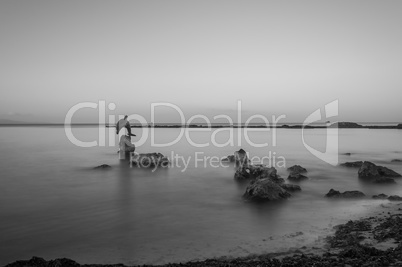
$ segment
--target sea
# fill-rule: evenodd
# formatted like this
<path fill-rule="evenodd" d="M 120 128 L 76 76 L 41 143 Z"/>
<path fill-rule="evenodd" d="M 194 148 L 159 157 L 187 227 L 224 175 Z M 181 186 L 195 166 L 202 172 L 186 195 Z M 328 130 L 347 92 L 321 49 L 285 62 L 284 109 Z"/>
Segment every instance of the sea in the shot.
<path fill-rule="evenodd" d="M 129 161 L 119 159 L 117 136 L 112 128 L 82 125 L 77 127 L 49 126 L 18 126 L 0 127 L 0 265 L 37 256 L 47 259 L 70 258 L 82 264 L 91 263 L 107 264 L 120 263 L 128 265 L 194 261 L 210 258 L 237 257 L 266 253 L 282 253 L 319 244 L 332 231 L 335 225 L 370 213 L 371 209 L 389 201 L 372 199 L 372 195 L 382 193 L 402 196 L 402 178 L 390 185 L 367 184 L 359 179 L 356 168 L 348 168 L 327 162 L 320 156 L 327 151 L 327 139 L 337 140 L 337 146 L 330 149 L 332 153 L 336 151 L 336 162 L 367 160 L 402 173 L 402 163 L 391 160 L 402 159 L 402 129 L 340 129 L 335 132 L 324 129 L 267 129 L 219 128 L 213 129 L 161 128 L 132 128 L 137 136 L 132 138 L 138 153 L 162 152 L 170 161 L 170 166 L 163 168 L 144 168 L 130 167 Z M 302 189 L 287 200 L 263 203 L 246 202 L 242 197 L 248 184 L 234 180 L 235 166 L 230 163 L 223 163 L 219 160 L 241 148 L 245 150 L 254 163 L 262 163 L 276 168 L 280 176 L 286 179 L 288 175 L 287 168 L 296 164 L 306 167 L 308 179 L 298 183 Z M 358 190 L 366 194 L 363 199 L 329 199 L 324 196 L 331 188 L 339 191 Z M 111 165 L 106 169 L 93 169 L 102 164 Z"/>

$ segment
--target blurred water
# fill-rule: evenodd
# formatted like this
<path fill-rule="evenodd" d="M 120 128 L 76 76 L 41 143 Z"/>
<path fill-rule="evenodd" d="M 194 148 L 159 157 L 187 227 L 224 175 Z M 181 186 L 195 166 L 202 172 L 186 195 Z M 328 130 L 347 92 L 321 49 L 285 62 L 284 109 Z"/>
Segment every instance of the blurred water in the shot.
<path fill-rule="evenodd" d="M 155 171 L 131 168 L 126 163 L 118 161 L 117 146 L 82 148 L 76 146 L 69 141 L 62 127 L 1 127 L 0 132 L 0 183 L 0 266 L 15 260 L 39 256 L 47 259 L 65 257 L 71 258 L 81 263 L 94 263 L 157 264 L 223 256 L 244 256 L 252 253 L 281 252 L 313 242 L 335 224 L 366 213 L 372 206 L 382 202 L 368 198 L 360 200 L 330 200 L 322 197 L 332 188 L 342 191 L 349 190 L 360 190 L 369 195 L 381 193 L 402 195 L 402 179 L 397 181 L 397 185 L 369 185 L 360 182 L 357 177 L 357 170 L 331 166 L 311 155 L 303 145 L 300 129 L 276 129 L 276 139 L 273 130 L 250 132 L 250 140 L 255 143 L 268 143 L 269 147 L 257 148 L 247 143 L 243 134 L 238 141 L 238 128 L 233 131 L 234 146 L 220 147 L 211 145 L 201 148 L 193 147 L 184 136 L 178 143 L 168 147 L 153 147 L 149 138 L 146 143 L 136 149 L 138 153 L 160 152 L 168 156 L 179 155 L 191 160 L 185 172 L 181 161 L 173 158 L 172 167 Z M 213 168 L 204 157 L 223 156 L 231 154 L 241 147 L 252 155 L 262 157 L 270 154 L 278 162 L 283 157 L 288 167 L 297 163 L 307 168 L 310 179 L 301 183 L 302 192 L 295 193 L 289 200 L 275 203 L 255 204 L 244 202 L 241 197 L 247 184 L 239 184 L 233 180 L 234 166 Z M 370 160 L 402 173 L 402 163 L 391 163 L 391 159 L 402 159 L 402 130 L 340 129 L 339 134 L 340 161 Z M 213 131 L 193 132 L 189 134 L 193 141 L 199 143 L 211 142 L 213 134 L 220 145 L 227 142 L 230 135 L 229 129 L 222 129 L 218 133 Z M 326 129 L 305 130 L 306 140 L 311 146 L 323 149 L 326 139 Z M 182 129 L 155 129 L 155 143 L 174 141 Z M 98 127 L 72 128 L 74 134 L 82 141 L 92 141 L 98 138 Z M 111 165 L 111 170 L 95 170 L 91 168 L 104 163 Z M 133 141 L 139 141 L 143 134 L 143 129 L 133 129 L 138 136 Z M 277 168 L 280 176 L 287 177 L 286 167 Z M 292 234 L 303 231 L 301 236 L 291 238 Z M 341 155 L 350 151 L 351 156 Z M 105 136 L 108 144 L 109 134 Z"/>

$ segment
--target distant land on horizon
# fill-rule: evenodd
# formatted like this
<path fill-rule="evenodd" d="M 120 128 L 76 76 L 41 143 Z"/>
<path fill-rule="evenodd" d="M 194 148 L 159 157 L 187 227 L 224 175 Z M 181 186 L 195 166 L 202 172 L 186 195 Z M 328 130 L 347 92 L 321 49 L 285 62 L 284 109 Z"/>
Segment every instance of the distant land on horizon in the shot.
<path fill-rule="evenodd" d="M 339 123 L 338 128 L 361 128 L 384 129 L 402 129 L 402 123 L 394 122 L 335 122 L 328 125 L 324 122 L 317 122 L 305 126 L 305 128 L 334 128 L 336 123 Z M 191 128 L 208 128 L 207 123 L 192 123 L 188 125 L 179 123 L 157 123 L 145 125 L 132 123 L 131 127 L 134 128 L 148 127 L 163 128 L 180 128 L 184 127 Z M 6 119 L 0 119 L 0 126 L 4 127 L 9 126 L 65 126 L 65 123 L 30 123 Z M 301 128 L 304 123 L 298 122 L 284 122 L 277 125 L 275 128 Z M 245 127 L 244 122 L 239 126 L 236 122 L 232 125 L 225 123 L 211 123 L 211 128 L 221 128 L 226 127 L 241 128 Z M 69 126 L 97 126 L 114 127 L 114 124 L 110 124 L 106 123 L 102 124 L 96 123 L 73 123 Z M 262 123 L 250 123 L 246 128 L 272 128 L 273 126 L 269 125 L 267 126 Z"/>

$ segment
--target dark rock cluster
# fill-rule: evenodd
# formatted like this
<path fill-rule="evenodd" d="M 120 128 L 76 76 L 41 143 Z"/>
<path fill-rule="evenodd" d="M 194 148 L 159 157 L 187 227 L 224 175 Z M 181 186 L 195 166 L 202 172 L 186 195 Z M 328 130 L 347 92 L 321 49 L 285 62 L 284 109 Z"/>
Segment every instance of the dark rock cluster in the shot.
<path fill-rule="evenodd" d="M 284 179 L 279 176 L 275 167 L 271 167 L 261 164 L 254 165 L 250 163 L 246 152 L 242 149 L 234 153 L 234 161 L 236 164 L 236 170 L 233 178 L 239 182 L 250 181 L 243 195 L 244 200 L 255 201 L 269 201 L 285 199 L 291 196 L 291 192 L 299 191 L 301 190 L 300 186 L 291 184 L 286 184 Z"/>

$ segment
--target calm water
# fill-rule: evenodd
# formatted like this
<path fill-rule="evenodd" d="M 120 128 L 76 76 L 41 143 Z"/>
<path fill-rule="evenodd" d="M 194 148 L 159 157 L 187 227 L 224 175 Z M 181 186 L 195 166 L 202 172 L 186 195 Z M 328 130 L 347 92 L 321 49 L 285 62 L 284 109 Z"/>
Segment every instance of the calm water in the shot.
<path fill-rule="evenodd" d="M 243 135 L 239 145 L 237 130 L 233 134 L 235 146 L 195 148 L 183 137 L 177 144 L 167 147 L 152 147 L 150 141 L 137 148 L 137 152 L 161 152 L 169 157 L 173 154 L 190 158 L 190 163 L 185 171 L 181 160 L 177 158 L 172 160 L 173 167 L 155 171 L 132 168 L 118 160 L 117 146 L 85 148 L 77 147 L 68 140 L 62 127 L 2 127 L 0 131 L 0 183 L 0 266 L 18 259 L 26 259 L 35 255 L 49 259 L 67 257 L 82 263 L 95 263 L 156 264 L 224 256 L 243 256 L 252 253 L 279 252 L 316 242 L 334 225 L 347 219 L 362 215 L 381 201 L 371 199 L 334 201 L 322 197 L 332 188 L 339 190 L 360 190 L 368 195 L 382 193 L 402 195 L 402 179 L 392 186 L 374 186 L 361 183 L 357 177 L 357 170 L 331 166 L 312 156 L 302 144 L 300 129 L 277 129 L 276 146 L 273 146 L 273 131 L 250 133 L 251 140 L 256 143 L 268 142 L 270 147 L 256 148 L 247 144 Z M 231 154 L 242 146 L 252 156 L 275 156 L 276 164 L 284 157 L 287 167 L 297 163 L 307 168 L 310 179 L 301 183 L 302 190 L 286 201 L 259 205 L 244 202 L 241 197 L 247 185 L 237 183 L 233 180 L 234 166 L 214 168 L 203 157 L 224 156 Z M 351 152 L 352 156 L 339 155 L 340 161 L 369 160 L 402 173 L 402 163 L 389 163 L 393 159 L 402 159 L 402 130 L 341 129 L 339 139 L 340 153 Z M 314 129 L 305 131 L 307 141 L 311 146 L 323 148 L 326 130 Z M 174 141 L 181 129 L 155 129 L 155 143 Z M 73 128 L 74 133 L 80 140 L 87 141 L 97 140 L 98 128 Z M 199 143 L 211 142 L 211 132 L 198 132 L 189 134 L 193 140 Z M 227 142 L 229 131 L 221 131 L 215 136 L 219 143 Z M 111 170 L 95 170 L 91 168 L 104 163 L 111 165 Z M 283 177 L 287 176 L 286 168 L 280 167 L 278 171 Z M 139 136 L 132 141 L 140 140 L 142 129 L 134 129 Z M 294 238 L 290 237 L 300 230 L 304 234 Z"/>

